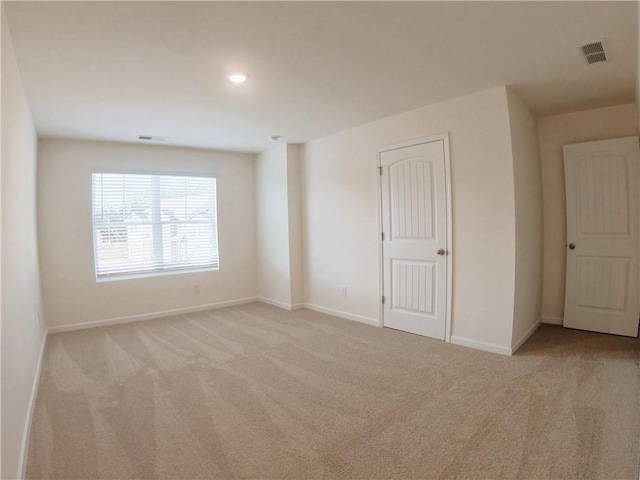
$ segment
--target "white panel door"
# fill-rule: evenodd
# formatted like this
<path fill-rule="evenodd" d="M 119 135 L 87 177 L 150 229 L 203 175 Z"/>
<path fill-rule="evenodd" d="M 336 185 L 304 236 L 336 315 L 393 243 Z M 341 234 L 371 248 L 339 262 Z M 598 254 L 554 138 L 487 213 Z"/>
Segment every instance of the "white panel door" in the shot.
<path fill-rule="evenodd" d="M 444 141 L 440 140 L 382 152 L 380 156 L 383 240 L 383 293 L 384 297 L 383 326 L 440 339 L 445 339 L 447 271 L 446 251 L 447 245 L 447 212 L 446 207 Z"/>
<path fill-rule="evenodd" d="M 640 247 L 639 232 L 639 164 L 640 158 L 638 136 L 618 139 L 584 143 L 564 146 L 565 175 L 567 202 L 567 258 L 564 327 L 637 337 L 640 311 L 639 289 L 640 285 L 639 260 Z"/>

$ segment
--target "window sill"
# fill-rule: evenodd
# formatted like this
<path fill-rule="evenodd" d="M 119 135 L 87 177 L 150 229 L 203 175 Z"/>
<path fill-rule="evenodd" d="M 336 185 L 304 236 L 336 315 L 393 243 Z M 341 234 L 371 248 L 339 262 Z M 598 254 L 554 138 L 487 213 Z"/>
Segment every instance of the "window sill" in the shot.
<path fill-rule="evenodd" d="M 169 270 L 157 272 L 147 272 L 127 274 L 116 274 L 111 276 L 99 277 L 95 278 L 97 283 L 108 282 L 123 280 L 142 279 L 140 278 L 158 277 L 171 275 L 186 274 L 218 271 L 220 267 L 209 267 L 207 268 L 179 269 L 180 270 Z"/>

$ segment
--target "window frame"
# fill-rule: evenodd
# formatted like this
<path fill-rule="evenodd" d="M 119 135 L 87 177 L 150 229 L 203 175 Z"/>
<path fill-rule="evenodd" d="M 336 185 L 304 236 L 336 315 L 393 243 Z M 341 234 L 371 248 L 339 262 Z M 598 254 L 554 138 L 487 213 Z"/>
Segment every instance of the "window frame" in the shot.
<path fill-rule="evenodd" d="M 96 282 L 106 282 L 129 279 L 156 277 L 170 275 L 216 271 L 220 270 L 220 254 L 218 229 L 219 221 L 217 212 L 218 208 L 218 177 L 212 173 L 161 171 L 131 170 L 112 169 L 96 169 L 91 171 L 91 211 L 92 237 L 94 264 L 94 273 Z M 212 252 L 217 260 L 216 264 L 206 265 L 200 265 L 164 266 L 160 264 L 145 270 L 133 270 L 99 274 L 98 264 L 98 237 L 96 224 L 95 205 L 94 176 L 99 174 L 116 175 L 144 175 L 156 178 L 163 177 L 190 177 L 214 180 L 213 211 L 213 219 L 209 222 L 201 222 L 201 224 L 213 226 L 212 241 L 215 246 Z M 159 198 L 152 190 L 151 194 L 153 203 L 156 208 L 152 208 L 152 221 L 136 223 L 135 225 L 151 225 L 154 239 L 152 249 L 155 263 L 159 255 L 155 248 L 156 242 L 162 243 L 162 225 L 171 225 L 172 223 L 157 219 L 159 211 L 155 209 L 159 206 Z M 195 224 L 186 220 L 173 223 L 179 225 Z M 115 223 L 112 227 L 116 228 L 121 225 Z"/>

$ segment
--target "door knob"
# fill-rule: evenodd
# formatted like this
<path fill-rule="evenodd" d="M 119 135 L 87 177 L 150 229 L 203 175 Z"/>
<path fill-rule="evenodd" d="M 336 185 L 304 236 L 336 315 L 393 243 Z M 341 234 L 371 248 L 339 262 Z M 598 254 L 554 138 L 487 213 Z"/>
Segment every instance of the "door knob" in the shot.
<path fill-rule="evenodd" d="M 571 243 L 569 244 L 569 248 L 573 250 L 574 249 L 576 248 L 575 244 Z"/>
<path fill-rule="evenodd" d="M 442 248 L 437 250 L 437 254 L 440 256 L 444 256 L 446 252 L 444 248 L 443 250 Z"/>

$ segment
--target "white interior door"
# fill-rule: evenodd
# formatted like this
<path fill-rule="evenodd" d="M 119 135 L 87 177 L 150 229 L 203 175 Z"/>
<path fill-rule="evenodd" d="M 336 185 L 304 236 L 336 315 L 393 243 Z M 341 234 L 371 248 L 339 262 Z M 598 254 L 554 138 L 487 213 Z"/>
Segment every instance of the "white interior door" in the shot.
<path fill-rule="evenodd" d="M 447 273 L 447 201 L 445 175 L 444 140 L 429 142 L 382 152 L 380 156 L 383 240 L 383 326 L 444 340 L 446 327 Z"/>
<path fill-rule="evenodd" d="M 564 146 L 565 175 L 567 202 L 567 258 L 564 327 L 637 337 L 640 311 L 639 288 L 640 284 L 639 267 L 639 149 L 638 136 L 618 139 L 569 145 Z"/>

